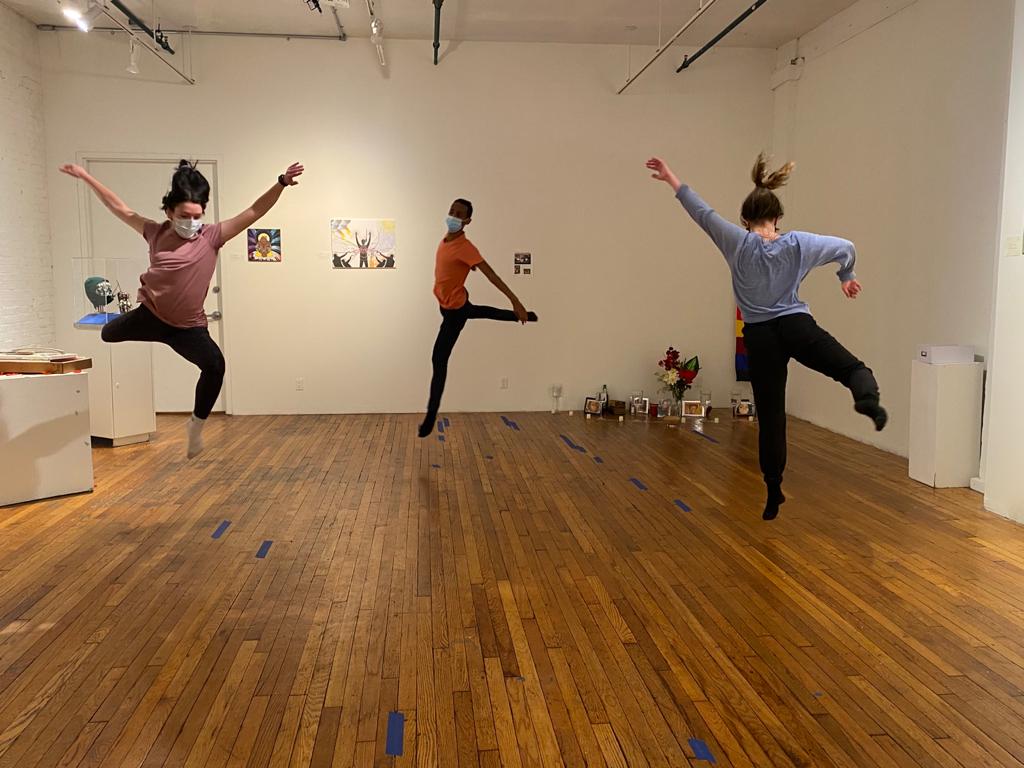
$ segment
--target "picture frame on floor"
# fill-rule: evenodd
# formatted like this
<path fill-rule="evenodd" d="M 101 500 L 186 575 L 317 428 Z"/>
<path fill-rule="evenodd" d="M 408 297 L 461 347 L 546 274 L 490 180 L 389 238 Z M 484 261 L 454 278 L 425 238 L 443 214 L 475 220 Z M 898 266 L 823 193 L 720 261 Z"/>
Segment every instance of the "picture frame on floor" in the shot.
<path fill-rule="evenodd" d="M 637 414 L 647 415 L 650 410 L 650 399 L 646 397 L 638 398 L 639 402 L 637 406 Z"/>
<path fill-rule="evenodd" d="M 699 400 L 684 400 L 682 404 L 683 411 L 682 416 L 687 417 L 693 417 L 702 418 L 705 416 L 703 403 Z"/>
<path fill-rule="evenodd" d="M 587 397 L 585 400 L 584 413 L 593 416 L 602 414 L 602 402 L 595 397 Z"/>
<path fill-rule="evenodd" d="M 756 409 L 755 405 L 751 400 L 745 399 L 741 399 L 735 403 L 734 414 L 737 417 L 744 418 L 756 416 Z"/>

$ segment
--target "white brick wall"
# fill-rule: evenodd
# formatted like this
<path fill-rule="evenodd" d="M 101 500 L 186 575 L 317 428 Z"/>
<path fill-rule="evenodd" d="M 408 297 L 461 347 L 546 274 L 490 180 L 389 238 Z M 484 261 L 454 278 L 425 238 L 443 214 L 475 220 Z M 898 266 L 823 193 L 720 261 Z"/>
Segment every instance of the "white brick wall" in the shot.
<path fill-rule="evenodd" d="M 32 24 L 0 3 L 0 349 L 29 344 L 52 344 L 55 338 L 54 319 L 54 287 L 50 241 L 43 117 L 42 75 L 37 32 Z"/>

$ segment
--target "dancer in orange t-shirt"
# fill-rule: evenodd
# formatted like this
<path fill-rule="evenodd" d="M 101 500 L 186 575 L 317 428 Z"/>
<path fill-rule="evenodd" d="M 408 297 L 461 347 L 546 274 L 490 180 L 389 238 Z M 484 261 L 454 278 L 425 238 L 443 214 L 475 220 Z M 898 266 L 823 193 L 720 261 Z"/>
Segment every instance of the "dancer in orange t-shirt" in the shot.
<path fill-rule="evenodd" d="M 509 322 L 537 322 L 537 314 L 528 311 L 465 235 L 465 227 L 471 223 L 473 212 L 472 202 L 459 198 L 452 204 L 446 222 L 448 233 L 437 249 L 434 294 L 440 305 L 442 321 L 432 354 L 433 373 L 426 416 L 417 433 L 422 438 L 431 434 L 436 420 L 447 376 L 448 361 L 461 332 L 469 319 L 486 319 Z M 469 272 L 478 269 L 512 302 L 512 310 L 470 304 L 465 285 Z"/>

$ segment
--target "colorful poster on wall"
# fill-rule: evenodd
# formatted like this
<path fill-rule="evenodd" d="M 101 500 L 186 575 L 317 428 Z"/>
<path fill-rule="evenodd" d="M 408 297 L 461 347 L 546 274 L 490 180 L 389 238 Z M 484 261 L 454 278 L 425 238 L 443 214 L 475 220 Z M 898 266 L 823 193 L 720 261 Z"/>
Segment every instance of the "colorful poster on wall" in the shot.
<path fill-rule="evenodd" d="M 736 380 L 742 382 L 746 382 L 750 381 L 749 366 L 747 352 L 743 335 L 744 322 L 739 308 L 737 308 L 735 325 L 736 339 L 735 359 L 736 375 Z"/>
<path fill-rule="evenodd" d="M 248 229 L 248 244 L 247 249 L 249 262 L 281 262 L 283 258 L 281 243 L 281 229 Z"/>
<path fill-rule="evenodd" d="M 532 276 L 533 270 L 532 254 L 521 252 L 514 254 L 514 274 L 517 276 Z"/>
<path fill-rule="evenodd" d="M 396 221 L 391 219 L 332 219 L 331 225 L 332 263 L 334 269 L 396 269 Z"/>

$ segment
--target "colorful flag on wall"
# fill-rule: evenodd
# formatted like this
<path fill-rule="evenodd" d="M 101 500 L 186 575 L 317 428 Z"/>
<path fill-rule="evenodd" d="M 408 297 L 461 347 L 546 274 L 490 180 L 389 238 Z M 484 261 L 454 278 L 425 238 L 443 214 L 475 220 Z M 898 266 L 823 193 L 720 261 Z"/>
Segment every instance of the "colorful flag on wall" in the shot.
<path fill-rule="evenodd" d="M 740 310 L 736 308 L 736 356 L 735 354 L 736 377 L 737 381 L 745 382 L 750 381 L 749 369 L 747 352 L 743 336 L 743 330 L 744 324 Z"/>

